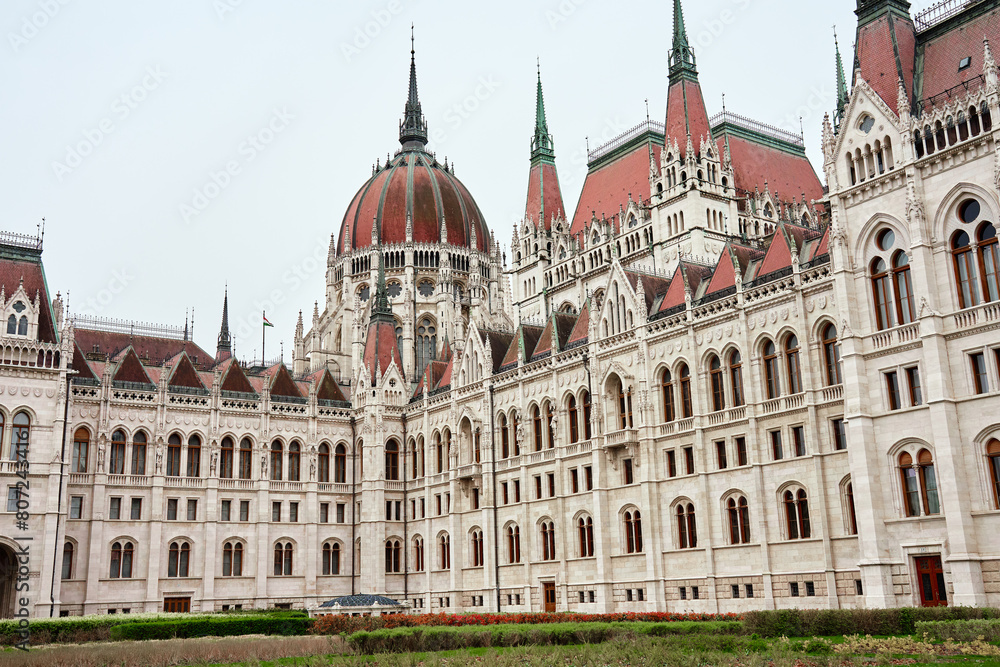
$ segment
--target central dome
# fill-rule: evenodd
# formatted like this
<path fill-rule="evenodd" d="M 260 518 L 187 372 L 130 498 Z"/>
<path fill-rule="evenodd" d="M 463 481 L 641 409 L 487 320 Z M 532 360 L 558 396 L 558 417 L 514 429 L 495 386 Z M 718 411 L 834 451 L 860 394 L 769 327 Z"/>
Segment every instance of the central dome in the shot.
<path fill-rule="evenodd" d="M 372 225 L 376 225 L 376 240 L 382 244 L 403 243 L 407 241 L 407 219 L 412 220 L 412 241 L 416 243 L 447 243 L 488 252 L 490 240 L 489 231 L 478 206 L 467 189 L 454 175 L 453 171 L 422 150 L 403 151 L 381 168 L 360 189 L 353 199 L 344 217 L 337 245 L 339 254 L 372 245 Z"/>
<path fill-rule="evenodd" d="M 368 246 L 374 242 L 382 244 L 403 243 L 411 240 L 415 243 L 446 243 L 487 252 L 490 248 L 490 235 L 478 206 L 466 188 L 454 175 L 454 169 L 438 163 L 435 157 L 426 151 L 427 123 L 422 113 L 418 95 L 414 51 L 411 45 L 411 61 L 408 96 L 399 130 L 399 138 L 402 148 L 393 159 L 380 166 L 354 197 L 344 217 L 337 244 L 338 255 Z M 407 228 L 408 220 L 412 226 L 412 237 L 408 239 Z"/>

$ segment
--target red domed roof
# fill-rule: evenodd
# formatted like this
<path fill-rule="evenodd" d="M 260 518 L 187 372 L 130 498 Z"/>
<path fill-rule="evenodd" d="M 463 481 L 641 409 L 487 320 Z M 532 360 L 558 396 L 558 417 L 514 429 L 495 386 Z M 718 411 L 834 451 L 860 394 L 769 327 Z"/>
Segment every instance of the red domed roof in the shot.
<path fill-rule="evenodd" d="M 344 217 L 337 244 L 338 254 L 372 245 L 372 223 L 377 225 L 377 240 L 383 244 L 406 242 L 407 216 L 412 218 L 412 240 L 417 243 L 438 243 L 445 242 L 440 229 L 443 217 L 447 231 L 447 243 L 458 246 L 472 247 L 472 229 L 476 231 L 476 249 L 487 253 L 491 236 L 478 206 L 464 185 L 448 170 L 427 153 L 415 150 L 400 153 L 363 185 L 353 199 Z"/>

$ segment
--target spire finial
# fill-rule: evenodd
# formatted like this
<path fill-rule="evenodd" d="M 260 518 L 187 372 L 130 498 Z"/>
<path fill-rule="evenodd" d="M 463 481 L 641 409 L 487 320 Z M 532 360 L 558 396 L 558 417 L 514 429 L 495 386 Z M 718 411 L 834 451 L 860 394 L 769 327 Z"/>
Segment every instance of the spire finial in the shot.
<path fill-rule="evenodd" d="M 674 0 L 673 33 L 672 47 L 669 56 L 671 82 L 675 77 L 685 74 L 692 78 L 697 78 L 697 73 L 694 52 L 689 43 L 684 22 L 681 0 Z"/>
<path fill-rule="evenodd" d="M 848 102 L 848 93 L 841 55 L 837 38 L 835 25 L 833 28 L 835 44 L 836 64 L 837 105 L 834 117 L 834 122 L 835 128 L 838 128 Z"/>
<path fill-rule="evenodd" d="M 411 23 L 411 60 L 408 96 L 404 109 L 404 117 L 400 124 L 400 142 L 405 150 L 424 150 L 427 142 L 427 123 L 422 113 L 418 95 L 415 60 L 415 36 L 414 27 Z"/>
<path fill-rule="evenodd" d="M 222 318 L 217 346 L 217 359 L 221 361 L 232 353 L 232 337 L 229 329 L 228 314 L 228 284 L 226 283 L 224 294 L 224 301 Z M 226 356 L 222 356 L 224 352 Z"/>
<path fill-rule="evenodd" d="M 548 130 L 544 104 L 542 84 L 540 76 L 540 57 L 538 61 L 536 104 L 536 118 L 534 134 L 531 146 L 531 162 L 542 161 L 554 162 L 554 146 L 552 137 Z"/>

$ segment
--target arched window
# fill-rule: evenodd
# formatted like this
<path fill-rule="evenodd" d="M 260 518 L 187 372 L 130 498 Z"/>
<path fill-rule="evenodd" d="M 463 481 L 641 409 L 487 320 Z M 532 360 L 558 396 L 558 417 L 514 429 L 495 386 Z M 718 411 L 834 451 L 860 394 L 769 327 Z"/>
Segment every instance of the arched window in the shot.
<path fill-rule="evenodd" d="M 242 438 L 240 445 L 239 478 L 249 480 L 252 476 L 252 441 L 248 438 Z"/>
<path fill-rule="evenodd" d="M 388 539 L 385 544 L 385 573 L 399 573 L 401 570 L 401 546 L 399 540 L 393 539 Z"/>
<path fill-rule="evenodd" d="M 547 428 L 548 448 L 554 448 L 555 444 L 555 435 L 553 425 L 552 403 L 545 401 L 544 418 Z"/>
<path fill-rule="evenodd" d="M 898 320 L 901 325 L 909 324 L 915 320 L 915 314 L 914 299 L 912 289 L 909 260 L 907 254 L 901 251 L 897 251 L 893 258 L 893 282 L 895 291 L 896 307 Z"/>
<path fill-rule="evenodd" d="M 506 528 L 507 552 L 507 563 L 519 563 L 521 558 L 520 549 L 520 538 L 519 527 L 516 525 L 511 525 Z"/>
<path fill-rule="evenodd" d="M 74 434 L 72 458 L 71 471 L 75 473 L 84 473 L 88 472 L 88 461 L 90 441 L 90 432 L 85 428 L 78 428 Z M 2 429 L 2 417 L 0 417 L 0 429 Z"/>
<path fill-rule="evenodd" d="M 200 472 L 201 441 L 199 435 L 191 435 L 189 438 L 187 452 L 187 477 L 200 477 Z"/>
<path fill-rule="evenodd" d="M 693 504 L 679 504 L 676 509 L 676 516 L 678 532 L 678 544 L 680 549 L 693 548 L 697 547 L 697 537 L 695 513 Z"/>
<path fill-rule="evenodd" d="M 583 426 L 584 440 L 589 440 L 592 438 L 591 423 L 591 411 L 592 409 L 591 396 L 589 391 L 584 390 L 582 394 L 583 412 Z"/>
<path fill-rule="evenodd" d="M 334 460 L 334 483 L 346 483 L 346 461 L 347 457 L 346 452 L 346 447 L 342 444 L 338 444 L 335 449 Z"/>
<path fill-rule="evenodd" d="M 629 510 L 624 513 L 623 517 L 624 521 L 626 544 L 626 553 L 641 553 L 643 549 L 642 540 L 641 517 L 639 510 Z"/>
<path fill-rule="evenodd" d="M 719 412 L 725 408 L 725 396 L 722 365 L 718 356 L 713 355 L 710 360 L 709 365 L 710 379 L 713 411 Z"/>
<path fill-rule="evenodd" d="M 61 579 L 66 580 L 72 579 L 73 572 L 74 548 L 72 542 L 66 541 L 64 544 L 61 575 Z"/>
<path fill-rule="evenodd" d="M 512 411 L 510 423 L 511 425 L 512 441 L 513 445 L 512 450 L 515 457 L 520 455 L 520 444 L 518 430 L 518 415 L 516 411 Z"/>
<path fill-rule="evenodd" d="M 556 559 L 555 550 L 555 541 L 554 524 L 550 521 L 541 523 L 540 530 L 540 534 L 542 545 L 542 561 L 550 561 Z"/>
<path fill-rule="evenodd" d="M 440 433 L 434 435 L 435 444 L 434 448 L 436 455 L 436 472 L 440 473 L 444 471 L 444 458 L 443 445 Z"/>
<path fill-rule="evenodd" d="M 219 473 L 220 478 L 232 479 L 233 475 L 234 453 L 234 444 L 233 439 L 227 436 L 221 441 L 221 453 Z"/>
<path fill-rule="evenodd" d="M 108 474 L 124 474 L 125 467 L 126 445 L 126 436 L 123 430 L 117 430 L 112 433 L 110 453 L 108 465 Z M 12 454 L 14 454 L 14 448 L 12 447 Z"/>
<path fill-rule="evenodd" d="M 16 335 L 17 323 L 17 319 L 16 315 L 12 314 L 8 317 L 7 326 L 7 334 L 12 335 Z"/>
<path fill-rule="evenodd" d="M 987 456 L 989 460 L 989 468 L 994 505 L 994 509 L 1000 509 L 1000 441 L 994 438 L 987 443 L 986 450 Z"/>
<path fill-rule="evenodd" d="M 800 362 L 800 351 L 798 341 L 796 335 L 790 335 L 786 338 L 785 345 L 785 355 L 787 367 L 788 381 L 788 389 L 790 394 L 796 394 L 802 391 L 801 371 Z"/>
<path fill-rule="evenodd" d="M 324 542 L 322 549 L 322 574 L 326 576 L 333 575 L 340 575 L 341 547 L 339 543 L 333 542 Z"/>
<path fill-rule="evenodd" d="M 661 375 L 660 381 L 661 387 L 661 396 L 663 408 L 663 416 L 664 422 L 673 422 L 675 418 L 674 385 L 669 369 L 664 369 Z"/>
<path fill-rule="evenodd" d="M 471 545 L 472 563 L 473 567 L 482 567 L 484 564 L 484 557 L 483 536 L 482 531 L 474 530 L 471 534 Z"/>
<path fill-rule="evenodd" d="M 131 470 L 131 474 L 136 475 L 145 475 L 145 471 L 147 447 L 147 434 L 143 431 L 137 431 L 133 436 Z"/>
<path fill-rule="evenodd" d="M 112 546 L 111 552 L 110 571 L 110 578 L 131 578 L 135 545 L 128 541 L 116 541 Z"/>
<path fill-rule="evenodd" d="M 26 316 L 22 315 L 19 320 L 18 325 L 18 335 L 26 336 L 28 332 L 28 320 Z"/>
<path fill-rule="evenodd" d="M 969 235 L 964 231 L 959 230 L 953 234 L 951 242 L 951 249 L 956 282 L 958 286 L 959 307 L 965 309 L 979 304 L 978 291 L 972 245 Z"/>
<path fill-rule="evenodd" d="M 272 442 L 270 456 L 270 480 L 282 480 L 283 474 L 283 445 L 280 441 L 276 440 Z"/>
<path fill-rule="evenodd" d="M 876 257 L 871 266 L 871 279 L 876 316 L 877 329 L 882 330 L 894 326 L 894 318 L 890 302 L 892 291 L 887 266 L 884 260 Z"/>
<path fill-rule="evenodd" d="M 787 539 L 791 540 L 798 539 L 808 539 L 811 535 L 807 495 L 803 488 L 794 493 L 791 489 L 785 492 L 783 498 L 785 509 Z"/>
<path fill-rule="evenodd" d="M 574 443 L 578 442 L 579 438 L 578 413 L 576 401 L 575 397 L 571 395 L 568 400 L 569 442 Z"/>
<path fill-rule="evenodd" d="M 434 357 L 436 352 L 436 328 L 432 320 L 428 317 L 422 317 L 417 326 L 416 336 L 417 368 L 417 377 L 422 376 L 427 365 Z M 423 282 L 420 287 L 423 288 Z"/>
<path fill-rule="evenodd" d="M 446 533 L 440 536 L 439 541 L 439 547 L 440 569 L 445 570 L 450 570 L 451 563 L 450 558 L 450 536 Z"/>
<path fill-rule="evenodd" d="M 390 439 L 385 446 L 385 478 L 388 480 L 399 480 L 399 447 L 398 442 L 394 439 Z"/>
<path fill-rule="evenodd" d="M 983 292 L 984 300 L 988 302 L 1000 300 L 1000 255 L 996 228 L 992 223 L 986 222 L 979 229 L 977 236 L 979 252 L 979 262 L 983 285 Z"/>
<path fill-rule="evenodd" d="M 534 442 L 534 449 L 536 452 L 543 450 L 543 436 L 541 414 L 538 406 L 537 405 L 532 408 L 532 418 Z"/>
<path fill-rule="evenodd" d="M 842 383 L 842 365 L 836 327 L 832 324 L 827 324 L 822 331 L 823 360 L 824 360 L 826 382 L 828 386 L 838 385 Z"/>
<path fill-rule="evenodd" d="M 740 353 L 734 350 L 729 356 L 730 377 L 732 388 L 732 397 L 734 407 L 739 407 L 744 405 L 745 401 L 743 385 L 742 368 L 742 361 Z"/>
<path fill-rule="evenodd" d="M 501 458 L 508 458 L 510 455 L 509 440 L 509 434 L 507 426 L 507 420 L 505 415 L 501 413 L 498 418 L 498 423 L 501 434 Z"/>
<path fill-rule="evenodd" d="M 680 389 L 682 413 L 682 418 L 689 418 L 693 416 L 693 408 L 690 377 L 690 372 L 687 364 L 682 364 L 679 370 L 680 382 Z"/>
<path fill-rule="evenodd" d="M 743 495 L 735 497 L 730 497 L 727 502 L 727 511 L 730 533 L 730 545 L 750 543 L 750 531 L 748 505 L 747 499 Z"/>
<path fill-rule="evenodd" d="M 844 499 L 846 504 L 847 524 L 847 534 L 852 535 L 858 534 L 857 519 L 854 500 L 853 487 L 852 483 L 848 482 L 844 489 Z"/>
<path fill-rule="evenodd" d="M 293 569 L 293 546 L 291 542 L 284 543 L 280 542 L 275 542 L 274 551 L 273 576 L 288 576 L 292 575 Z"/>
<path fill-rule="evenodd" d="M 168 441 L 166 467 L 166 476 L 180 477 L 181 473 L 181 454 L 182 444 L 180 436 L 176 433 L 169 436 Z"/>
<path fill-rule="evenodd" d="M 580 557 L 590 557 L 594 555 L 594 539 L 593 518 L 589 517 L 580 517 L 577 522 L 579 538 L 579 547 Z"/>
<path fill-rule="evenodd" d="M 447 470 L 451 468 L 451 443 L 452 435 L 450 429 L 446 428 L 443 433 L 444 451 L 444 469 Z"/>
<path fill-rule="evenodd" d="M 180 542 L 174 541 L 169 545 L 168 554 L 168 577 L 187 577 L 189 569 L 190 544 L 185 541 Z"/>
<path fill-rule="evenodd" d="M 763 354 L 766 394 L 768 399 L 773 399 L 780 396 L 780 388 L 777 364 L 777 350 L 772 340 L 765 340 L 763 347 Z"/>
<path fill-rule="evenodd" d="M 424 540 L 418 536 L 413 539 L 414 553 L 414 571 L 424 571 Z"/>
<path fill-rule="evenodd" d="M 912 455 L 908 452 L 903 452 L 899 457 L 899 464 L 906 516 L 912 517 L 922 515 L 932 515 L 941 513 L 935 472 L 932 455 L 928 449 L 922 449 L 918 452 L 915 463 Z"/>
<path fill-rule="evenodd" d="M 324 443 L 318 447 L 318 481 L 321 483 L 330 483 L 330 449 L 328 444 Z"/>
<path fill-rule="evenodd" d="M 301 469 L 301 446 L 299 442 L 294 441 L 289 444 L 288 459 L 288 481 L 300 481 Z"/>
<path fill-rule="evenodd" d="M 223 557 L 222 576 L 242 576 L 243 553 L 244 551 L 242 542 L 233 540 L 225 542 L 223 550 Z"/>

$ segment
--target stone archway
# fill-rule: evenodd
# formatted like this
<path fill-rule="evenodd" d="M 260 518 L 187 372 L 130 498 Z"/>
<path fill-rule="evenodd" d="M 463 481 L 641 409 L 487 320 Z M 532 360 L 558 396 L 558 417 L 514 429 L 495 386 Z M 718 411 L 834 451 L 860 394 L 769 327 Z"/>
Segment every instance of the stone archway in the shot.
<path fill-rule="evenodd" d="M 15 603 L 15 585 L 17 577 L 18 565 L 15 553 L 9 546 L 0 543 L 0 619 L 13 618 Z"/>

